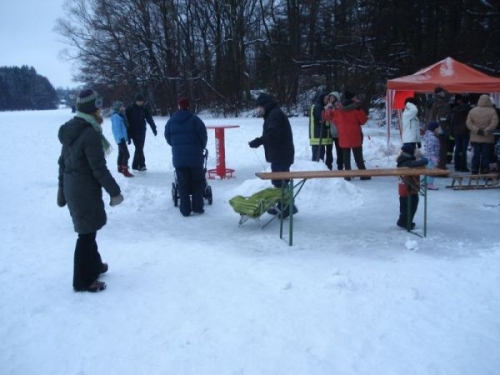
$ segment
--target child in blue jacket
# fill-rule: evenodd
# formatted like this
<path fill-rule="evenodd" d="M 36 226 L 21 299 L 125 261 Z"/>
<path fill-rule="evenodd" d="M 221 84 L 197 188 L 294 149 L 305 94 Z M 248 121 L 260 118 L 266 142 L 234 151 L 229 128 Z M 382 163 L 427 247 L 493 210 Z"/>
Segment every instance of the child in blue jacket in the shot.
<path fill-rule="evenodd" d="M 126 177 L 135 177 L 129 171 L 128 162 L 130 155 L 128 150 L 127 143 L 129 143 L 129 139 L 124 114 L 125 107 L 121 101 L 116 101 L 112 104 L 111 109 L 112 113 L 111 118 L 113 135 L 118 146 L 118 157 L 117 161 L 118 167 L 118 172 L 122 173 Z"/>

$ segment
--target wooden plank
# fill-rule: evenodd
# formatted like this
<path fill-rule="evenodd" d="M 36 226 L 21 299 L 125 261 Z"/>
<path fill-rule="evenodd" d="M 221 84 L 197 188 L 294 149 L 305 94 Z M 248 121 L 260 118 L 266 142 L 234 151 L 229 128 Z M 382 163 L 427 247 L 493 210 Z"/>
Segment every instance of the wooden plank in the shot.
<path fill-rule="evenodd" d="M 366 177 L 403 176 L 401 175 L 412 176 L 424 175 L 429 176 L 448 176 L 449 172 L 447 170 L 437 169 L 415 168 L 393 168 L 391 169 L 377 169 L 355 170 L 323 171 L 302 171 L 280 172 L 264 172 L 256 173 L 256 176 L 264 180 L 277 180 L 300 179 L 325 178 L 360 177 Z"/>

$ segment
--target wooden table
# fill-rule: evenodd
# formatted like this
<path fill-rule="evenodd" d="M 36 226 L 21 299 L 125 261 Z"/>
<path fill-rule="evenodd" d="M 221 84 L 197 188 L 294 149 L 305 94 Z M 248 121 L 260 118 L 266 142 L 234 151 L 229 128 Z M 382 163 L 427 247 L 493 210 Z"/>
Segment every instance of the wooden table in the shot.
<path fill-rule="evenodd" d="M 302 171 L 280 172 L 270 172 L 256 173 L 256 176 L 264 180 L 276 180 L 291 181 L 287 184 L 283 182 L 282 187 L 283 190 L 288 189 L 289 202 L 281 202 L 281 207 L 285 207 L 285 211 L 289 207 L 293 207 L 295 198 L 299 193 L 308 179 L 326 178 L 381 177 L 393 176 L 397 177 L 404 176 L 424 176 L 424 182 L 421 186 L 420 193 L 424 198 L 424 226 L 423 237 L 426 237 L 427 227 L 427 176 L 445 176 L 449 175 L 449 171 L 440 169 L 412 168 L 394 168 L 390 169 L 377 169 L 355 170 L 329 171 Z M 289 210 L 289 233 L 288 242 L 291 247 L 293 244 L 293 210 Z M 283 217 L 280 217 L 280 238 L 283 239 Z M 408 217 L 410 217 L 410 206 L 408 206 Z M 418 234 L 408 229 L 408 231 L 418 235 Z M 295 184 L 294 180 L 301 180 Z M 294 191 L 297 187 L 298 189 L 294 194 Z"/>

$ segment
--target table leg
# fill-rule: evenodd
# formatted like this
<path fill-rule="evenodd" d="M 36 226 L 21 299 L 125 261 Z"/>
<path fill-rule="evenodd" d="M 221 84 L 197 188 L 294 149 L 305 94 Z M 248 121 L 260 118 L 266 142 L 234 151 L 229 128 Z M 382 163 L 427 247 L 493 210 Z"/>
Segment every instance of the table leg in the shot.
<path fill-rule="evenodd" d="M 216 174 L 222 179 L 226 177 L 225 153 L 225 145 L 224 128 L 216 128 L 215 131 L 215 135 L 216 157 Z"/>

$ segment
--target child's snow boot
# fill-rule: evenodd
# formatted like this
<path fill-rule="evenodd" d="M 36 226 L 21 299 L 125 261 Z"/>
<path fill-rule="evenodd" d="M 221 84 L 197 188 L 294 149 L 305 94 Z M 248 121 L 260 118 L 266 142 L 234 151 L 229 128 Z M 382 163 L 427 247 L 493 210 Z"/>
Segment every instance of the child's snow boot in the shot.
<path fill-rule="evenodd" d="M 128 166 L 122 166 L 121 169 L 121 173 L 126 177 L 134 177 L 134 175 L 129 172 Z"/>

